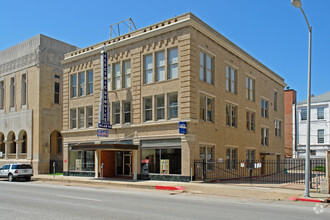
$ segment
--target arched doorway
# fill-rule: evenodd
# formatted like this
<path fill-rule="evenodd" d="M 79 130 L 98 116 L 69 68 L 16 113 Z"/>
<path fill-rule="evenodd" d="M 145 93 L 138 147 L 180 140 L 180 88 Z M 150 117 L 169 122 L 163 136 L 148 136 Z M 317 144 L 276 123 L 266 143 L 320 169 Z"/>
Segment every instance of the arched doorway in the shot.
<path fill-rule="evenodd" d="M 63 162 L 62 137 L 61 133 L 57 131 L 53 131 L 50 136 L 50 173 L 52 173 L 54 172 L 54 168 L 53 166 L 55 161 L 55 172 L 58 173 L 62 173 L 63 171 Z"/>
<path fill-rule="evenodd" d="M 27 134 L 25 130 L 24 130 L 20 131 L 20 132 L 18 137 L 21 144 L 20 149 L 20 153 L 25 154 L 27 153 Z"/>
<path fill-rule="evenodd" d="M 8 150 L 9 155 L 10 154 L 16 154 L 16 146 L 15 137 L 15 133 L 12 131 L 11 130 L 8 134 L 7 139 L 8 142 L 10 142 Z"/>
<path fill-rule="evenodd" d="M 4 137 L 5 137 L 3 133 L 0 133 L 0 158 L 3 158 L 5 155 L 5 148 Z"/>

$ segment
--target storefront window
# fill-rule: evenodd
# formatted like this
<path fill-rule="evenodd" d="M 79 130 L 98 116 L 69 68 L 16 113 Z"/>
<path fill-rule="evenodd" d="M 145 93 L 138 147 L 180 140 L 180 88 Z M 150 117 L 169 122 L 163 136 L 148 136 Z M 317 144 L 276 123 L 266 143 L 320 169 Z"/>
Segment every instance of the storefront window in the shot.
<path fill-rule="evenodd" d="M 149 161 L 149 173 L 162 174 L 181 174 L 181 149 L 142 149 L 141 154 L 141 158 L 144 159 L 148 159 Z"/>
<path fill-rule="evenodd" d="M 78 172 L 95 171 L 95 156 L 94 151 L 69 151 L 69 171 L 72 172 Z"/>

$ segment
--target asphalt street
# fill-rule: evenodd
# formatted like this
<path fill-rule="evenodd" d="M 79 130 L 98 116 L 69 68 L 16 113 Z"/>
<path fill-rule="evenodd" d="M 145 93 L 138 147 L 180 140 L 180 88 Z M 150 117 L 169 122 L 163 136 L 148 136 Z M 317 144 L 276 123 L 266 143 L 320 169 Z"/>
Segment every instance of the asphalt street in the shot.
<path fill-rule="evenodd" d="M 99 188 L 57 185 L 37 182 L 9 182 L 1 179 L 0 184 L 1 203 L 0 208 L 0 219 L 101 219 L 195 219 L 310 219 L 329 219 L 330 213 L 330 206 L 311 203 L 291 202 L 266 202 L 224 198 L 211 196 L 186 194 L 185 193 L 175 194 L 166 191 L 108 188 Z"/>

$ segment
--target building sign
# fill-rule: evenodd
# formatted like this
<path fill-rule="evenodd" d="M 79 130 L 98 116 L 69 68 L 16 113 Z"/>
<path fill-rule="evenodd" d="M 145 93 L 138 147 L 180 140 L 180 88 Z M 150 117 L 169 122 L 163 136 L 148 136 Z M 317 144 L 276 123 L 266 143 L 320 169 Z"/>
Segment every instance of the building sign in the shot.
<path fill-rule="evenodd" d="M 169 174 L 169 160 L 167 159 L 162 160 L 160 161 L 161 165 L 160 163 L 161 167 L 161 174 Z"/>
<path fill-rule="evenodd" d="M 97 131 L 97 137 L 108 137 L 109 135 L 109 130 L 105 130 L 99 129 Z"/>
<path fill-rule="evenodd" d="M 140 161 L 142 162 L 140 163 L 147 163 L 148 164 L 149 163 L 149 159 L 144 159 Z"/>
<path fill-rule="evenodd" d="M 107 54 L 104 49 L 103 49 L 101 53 L 101 70 L 102 68 L 101 83 L 100 101 L 99 110 L 99 119 L 98 128 L 109 129 L 113 128 L 112 127 L 110 123 L 110 106 L 108 98 L 108 77 L 107 58 Z"/>
<path fill-rule="evenodd" d="M 182 134 L 186 134 L 187 132 L 187 123 L 185 122 L 179 122 L 179 133 Z"/>

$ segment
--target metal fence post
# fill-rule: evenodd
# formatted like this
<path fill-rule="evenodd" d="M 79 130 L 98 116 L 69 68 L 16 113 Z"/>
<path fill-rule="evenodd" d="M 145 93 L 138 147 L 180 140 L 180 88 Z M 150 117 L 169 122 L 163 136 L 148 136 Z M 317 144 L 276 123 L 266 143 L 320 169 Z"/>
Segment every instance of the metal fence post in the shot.
<path fill-rule="evenodd" d="M 249 168 L 250 174 L 250 183 L 252 186 L 252 168 L 253 167 Z"/>
<path fill-rule="evenodd" d="M 55 179 L 55 172 L 56 168 L 55 170 L 56 166 L 56 164 L 57 163 L 53 162 L 53 174 Z"/>
<path fill-rule="evenodd" d="M 202 176 L 203 182 L 205 180 L 206 168 L 205 158 L 204 160 L 203 158 L 203 172 Z"/>

